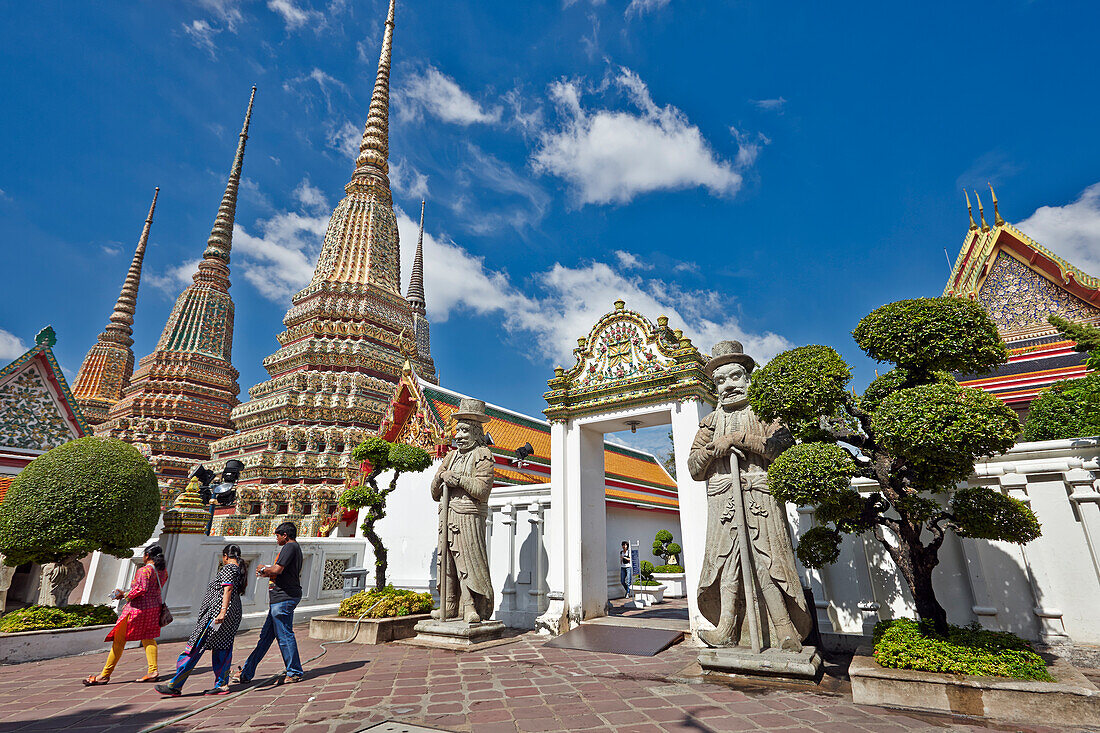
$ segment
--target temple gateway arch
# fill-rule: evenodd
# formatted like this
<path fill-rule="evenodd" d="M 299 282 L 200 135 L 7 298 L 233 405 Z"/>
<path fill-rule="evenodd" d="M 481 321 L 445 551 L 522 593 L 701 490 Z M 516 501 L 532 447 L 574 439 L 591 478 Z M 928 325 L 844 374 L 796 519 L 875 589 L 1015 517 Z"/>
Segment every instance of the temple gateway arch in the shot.
<path fill-rule="evenodd" d="M 587 337 L 578 339 L 575 365 L 569 370 L 558 367 L 545 395 L 549 407 L 544 411 L 551 424 L 551 504 L 556 509 L 547 529 L 549 607 L 535 622 L 539 631 L 556 635 L 603 614 L 608 603 L 604 447 L 604 434 L 636 427 L 671 425 L 677 477 L 681 541 L 691 631 L 711 626 L 698 612 L 696 592 L 703 557 L 707 518 L 706 485 L 691 479 L 685 462 L 701 419 L 714 408 L 716 397 L 712 383 L 703 370 L 707 358 L 680 331 L 669 328 L 667 317 L 661 316 L 655 324 L 617 300 L 612 311 L 598 320 Z"/>

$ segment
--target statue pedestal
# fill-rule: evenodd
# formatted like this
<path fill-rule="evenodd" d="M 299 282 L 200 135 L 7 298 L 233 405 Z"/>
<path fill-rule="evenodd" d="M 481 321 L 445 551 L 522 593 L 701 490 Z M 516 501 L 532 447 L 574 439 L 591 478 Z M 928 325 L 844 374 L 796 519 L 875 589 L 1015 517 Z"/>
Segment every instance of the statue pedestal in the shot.
<path fill-rule="evenodd" d="M 712 648 L 703 650 L 698 657 L 698 661 L 705 675 L 715 675 L 763 677 L 799 682 L 816 682 L 821 672 L 823 661 L 814 646 L 804 646 L 801 652 L 797 653 L 770 647 L 757 654 L 748 648 L 742 647 Z"/>
<path fill-rule="evenodd" d="M 457 620 L 441 621 L 433 619 L 418 622 L 414 628 L 416 636 L 408 641 L 418 646 L 428 646 L 449 649 L 468 649 L 499 640 L 504 632 L 505 626 L 502 621 L 493 620 L 476 623 L 469 623 Z"/>

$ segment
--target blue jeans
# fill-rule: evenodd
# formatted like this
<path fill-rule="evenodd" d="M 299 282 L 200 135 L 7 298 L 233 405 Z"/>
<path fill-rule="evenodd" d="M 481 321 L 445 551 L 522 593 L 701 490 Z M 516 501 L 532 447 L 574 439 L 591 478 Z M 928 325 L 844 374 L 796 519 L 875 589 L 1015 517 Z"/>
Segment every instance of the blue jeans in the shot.
<path fill-rule="evenodd" d="M 627 595 L 631 595 L 630 586 L 632 579 L 632 567 L 620 566 L 620 581 Z"/>
<path fill-rule="evenodd" d="M 277 640 L 285 666 L 285 675 L 290 676 L 301 676 L 303 672 L 293 628 L 293 620 L 294 610 L 301 599 L 292 599 L 287 601 L 272 603 L 267 616 L 255 649 L 249 656 L 242 669 L 241 678 L 242 682 L 250 681 L 254 677 L 256 668 L 268 651 L 273 641 Z"/>

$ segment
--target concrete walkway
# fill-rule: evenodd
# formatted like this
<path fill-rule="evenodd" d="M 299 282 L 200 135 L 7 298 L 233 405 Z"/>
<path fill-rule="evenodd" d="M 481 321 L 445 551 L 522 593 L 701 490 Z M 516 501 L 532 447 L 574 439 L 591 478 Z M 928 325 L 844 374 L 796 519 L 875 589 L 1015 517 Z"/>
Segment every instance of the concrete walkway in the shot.
<path fill-rule="evenodd" d="M 443 730 L 488 733 L 524 731 L 617 731 L 623 733 L 737 731 L 779 731 L 809 733 L 891 733 L 995 730 L 1052 733 L 1064 731 L 1051 712 L 1050 726 L 996 726 L 939 716 L 915 716 L 852 704 L 842 681 L 818 688 L 753 683 L 730 686 L 701 682 L 694 664 L 695 650 L 683 642 L 652 658 L 552 649 L 534 634 L 522 634 L 511 644 L 465 654 L 414 647 L 396 643 L 379 646 L 335 645 L 319 660 L 306 666 L 305 681 L 281 687 L 258 685 L 239 697 L 203 697 L 200 692 L 212 685 L 209 663 L 201 664 L 181 698 L 162 699 L 149 685 L 130 682 L 145 672 L 143 651 L 129 648 L 108 686 L 84 688 L 79 679 L 99 671 L 107 653 L 67 658 L 0 668 L 0 731 L 138 731 L 219 700 L 221 704 L 162 730 L 277 731 L 333 733 L 357 731 L 390 719 Z M 297 630 L 303 661 L 321 651 L 303 624 Z M 276 645 L 259 668 L 257 680 L 274 674 L 282 668 Z M 161 645 L 160 669 L 170 671 L 183 643 Z M 236 662 L 242 662 L 256 641 L 256 631 L 238 636 Z"/>

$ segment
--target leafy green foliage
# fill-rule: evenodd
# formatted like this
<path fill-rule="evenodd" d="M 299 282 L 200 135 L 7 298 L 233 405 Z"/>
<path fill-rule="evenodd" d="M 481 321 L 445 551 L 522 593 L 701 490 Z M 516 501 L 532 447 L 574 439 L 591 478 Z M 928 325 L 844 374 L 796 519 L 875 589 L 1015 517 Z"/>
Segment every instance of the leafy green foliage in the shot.
<path fill-rule="evenodd" d="M 358 462 L 369 462 L 379 473 L 388 469 L 388 464 L 391 447 L 390 443 L 377 436 L 371 436 L 366 439 L 352 451 L 352 457 Z"/>
<path fill-rule="evenodd" d="M 654 568 L 655 573 L 673 574 L 684 573 L 684 568 L 680 565 L 671 564 L 669 565 L 661 565 Z"/>
<path fill-rule="evenodd" d="M 810 345 L 795 348 L 779 355 L 753 373 L 748 393 L 748 399 L 753 410 L 764 422 L 779 419 L 785 422 L 794 435 L 805 438 L 816 428 L 822 416 L 832 416 L 839 412 L 846 399 L 845 387 L 852 376 L 849 367 L 835 350 L 822 345 Z"/>
<path fill-rule="evenodd" d="M 0 508 L 0 549 L 9 564 L 64 562 L 97 550 L 123 558 L 130 557 L 131 548 L 149 540 L 160 514 L 160 494 L 156 478 L 148 461 L 132 446 L 120 440 L 90 436 L 77 439 L 48 451 L 35 459 L 15 478 Z"/>
<path fill-rule="evenodd" d="M 873 413 L 886 397 L 902 389 L 927 382 L 921 380 L 929 378 L 932 383 L 947 384 L 957 384 L 956 380 L 949 372 L 937 371 L 923 377 L 903 368 L 898 367 L 878 376 L 868 387 L 859 401 L 859 407 L 866 412 Z"/>
<path fill-rule="evenodd" d="M 1022 544 L 1032 541 L 1041 535 L 1041 529 L 1037 517 L 1024 502 L 989 488 L 975 487 L 957 490 L 950 501 L 950 511 L 953 516 L 960 535 L 973 538 L 1004 541 Z"/>
<path fill-rule="evenodd" d="M 1047 320 L 1053 325 L 1066 337 L 1076 342 L 1074 350 L 1083 353 L 1088 353 L 1089 357 L 1085 366 L 1090 370 L 1100 370 L 1100 328 L 1090 325 L 1074 323 L 1056 315 L 1051 315 Z"/>
<path fill-rule="evenodd" d="M 788 502 L 802 505 L 817 504 L 827 500 L 839 492 L 847 491 L 852 478 L 857 475 L 857 469 L 848 451 L 838 445 L 830 443 L 802 443 L 789 448 L 778 456 L 768 469 L 768 485 L 771 492 L 780 502 Z"/>
<path fill-rule="evenodd" d="M 0 618 L 0 632 L 7 633 L 92 626 L 97 625 L 112 624 L 117 621 L 117 615 L 111 606 L 84 604 L 59 607 L 47 606 L 32 606 L 9 613 Z"/>
<path fill-rule="evenodd" d="M 970 476 L 975 458 L 1005 451 L 1012 446 L 1019 432 L 1019 421 L 1015 413 L 1001 401 L 984 391 L 947 384 L 927 384 L 900 390 L 886 397 L 871 418 L 876 439 L 891 455 L 904 459 L 911 468 L 915 485 L 922 491 L 944 491 Z"/>
<path fill-rule="evenodd" d="M 417 447 L 399 443 L 391 444 L 388 459 L 390 468 L 403 473 L 419 473 L 430 467 L 432 463 L 432 457 L 424 450 Z"/>
<path fill-rule="evenodd" d="M 433 606 L 432 593 L 418 593 L 412 590 L 396 589 L 390 584 L 382 588 L 359 592 L 342 601 L 339 607 L 338 615 L 342 617 L 357 618 L 366 613 L 366 618 L 389 618 L 430 612 Z"/>
<path fill-rule="evenodd" d="M 833 563 L 839 556 L 840 545 L 842 537 L 838 531 L 822 525 L 817 525 L 806 531 L 801 537 L 795 552 L 799 560 L 806 568 L 820 568 Z"/>
<path fill-rule="evenodd" d="M 966 299 L 950 297 L 903 300 L 885 305 L 873 311 L 861 320 L 852 334 L 857 343 L 872 359 L 893 363 L 905 369 L 926 374 L 935 371 L 982 373 L 1007 360 L 1007 351 L 994 323 L 980 303 Z"/>
<path fill-rule="evenodd" d="M 889 668 L 981 676 L 994 676 L 1053 682 L 1044 661 L 1028 642 L 1008 632 L 995 632 L 980 628 L 976 623 L 966 627 L 950 626 L 946 635 L 937 634 L 930 624 L 907 619 L 879 621 L 874 630 L 874 658 L 879 665 Z"/>
<path fill-rule="evenodd" d="M 642 581 L 651 581 L 653 580 L 652 576 L 655 571 L 655 567 L 651 562 L 643 560 L 640 565 L 640 569 L 639 576 Z"/>
<path fill-rule="evenodd" d="M 1031 404 L 1021 437 L 1025 441 L 1053 440 L 1100 435 L 1100 373 L 1093 373 L 1081 378 L 1061 380 L 1042 392 Z"/>
<path fill-rule="evenodd" d="M 682 551 L 681 546 L 677 543 L 673 542 L 673 535 L 669 530 L 662 529 L 656 533 L 654 542 L 652 546 L 652 554 L 663 559 L 667 565 L 672 558 L 676 558 Z"/>

